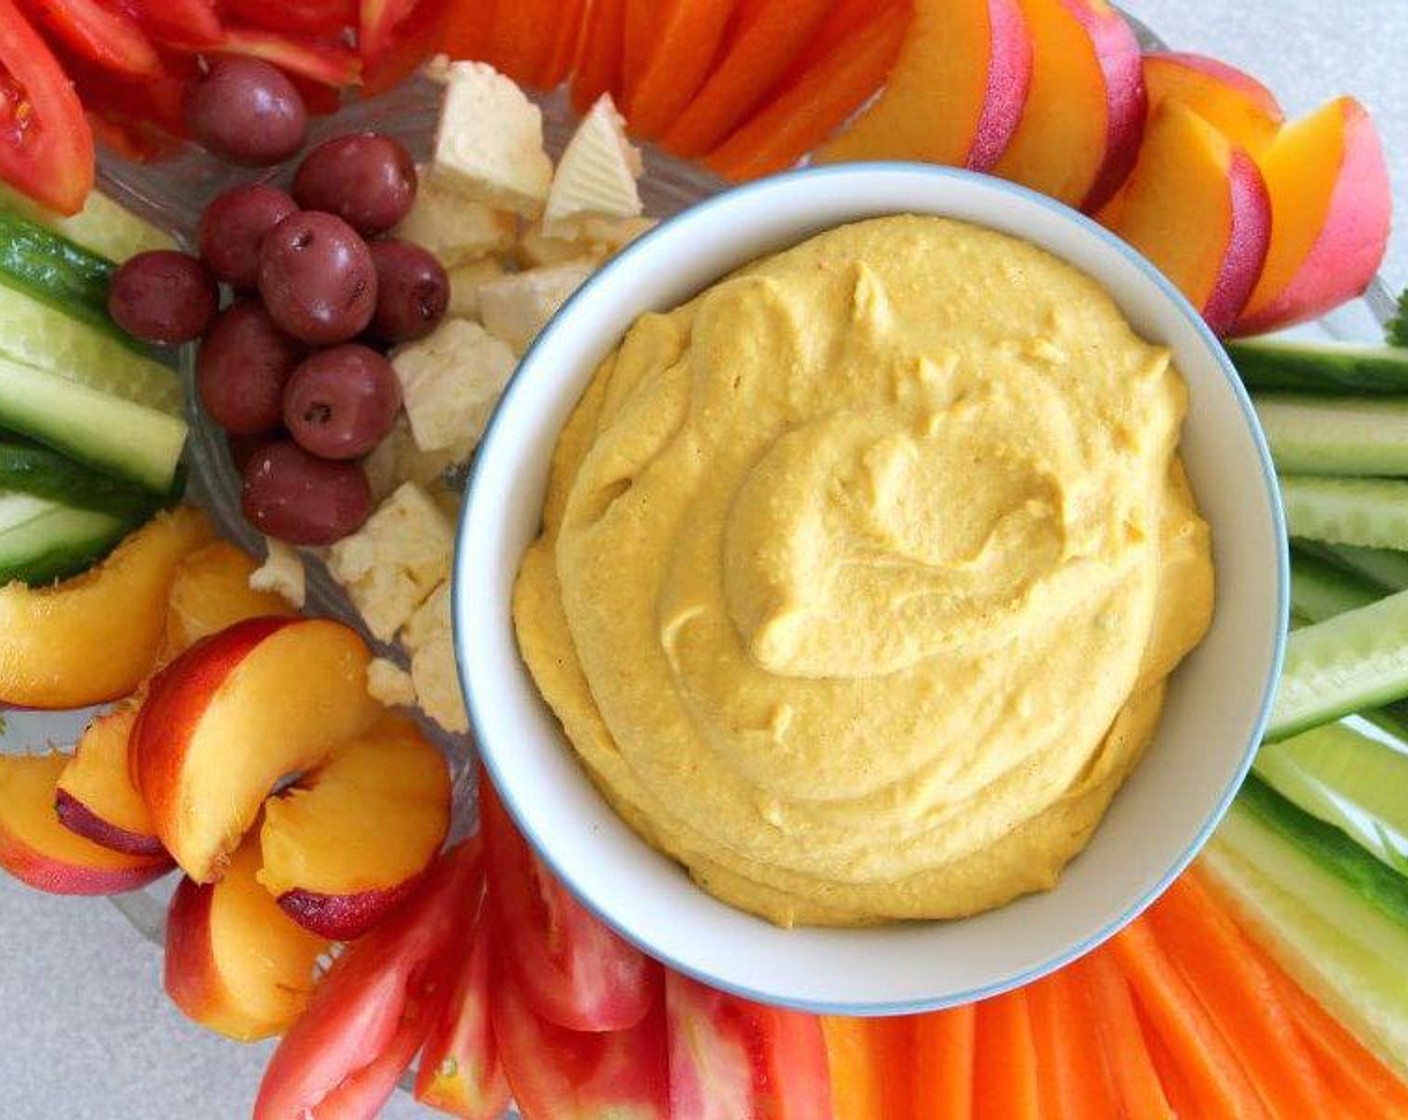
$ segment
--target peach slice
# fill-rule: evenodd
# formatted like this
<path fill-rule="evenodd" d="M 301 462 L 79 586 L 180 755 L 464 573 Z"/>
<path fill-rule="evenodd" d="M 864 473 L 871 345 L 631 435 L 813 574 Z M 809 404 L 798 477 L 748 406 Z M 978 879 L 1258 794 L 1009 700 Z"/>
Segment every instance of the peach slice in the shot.
<path fill-rule="evenodd" d="M 158 836 L 188 876 L 200 884 L 216 881 L 277 781 L 321 763 L 336 745 L 363 732 L 381 712 L 365 691 L 370 653 L 362 639 L 346 625 L 326 619 L 262 617 L 243 621 L 193 646 L 154 677 L 132 733 L 131 760 L 135 782 L 149 807 Z"/>
<path fill-rule="evenodd" d="M 1244 150 L 1231 144 L 1220 131 L 1175 100 L 1161 105 L 1150 121 L 1138 162 L 1125 189 L 1120 216 L 1112 229 L 1153 261 L 1195 305 L 1215 332 L 1226 332 L 1236 320 L 1260 274 L 1271 237 L 1271 206 L 1268 192 L 1253 158 Z"/>
<path fill-rule="evenodd" d="M 1271 197 L 1273 221 L 1271 244 L 1261 276 L 1233 332 L 1240 335 L 1259 333 L 1315 318 L 1363 292 L 1384 257 L 1390 226 L 1392 200 L 1384 153 L 1373 120 L 1361 104 L 1351 97 L 1342 97 L 1283 128 L 1258 159 Z"/>
<path fill-rule="evenodd" d="M 243 550 L 226 541 L 216 541 L 183 558 L 177 566 L 168 601 L 165 640 L 159 660 L 164 664 L 203 638 L 218 632 L 239 621 L 258 616 L 292 616 L 298 612 L 280 595 L 251 589 L 248 580 L 258 563 Z"/>
<path fill-rule="evenodd" d="M 1124 18 L 1104 0 L 1018 0 L 1033 40 L 1032 80 L 1024 108 L 1008 146 L 992 169 L 995 173 L 1087 211 L 1097 211 L 1117 190 L 1134 164 L 1144 125 L 1146 102 L 1138 42 Z"/>
<path fill-rule="evenodd" d="M 435 857 L 448 833 L 451 799 L 450 775 L 443 756 L 409 718 L 387 715 L 363 735 L 337 747 L 327 763 L 266 804 L 261 837 L 264 863 L 258 879 L 289 915 L 315 933 L 339 940 L 352 940 L 372 927 L 407 894 Z"/>
<path fill-rule="evenodd" d="M 317 959 L 328 947 L 327 942 L 289 919 L 256 880 L 261 855 L 256 834 L 252 834 L 231 858 L 226 876 L 217 884 L 203 886 L 184 878 L 170 902 L 166 935 L 165 988 L 172 1001 L 191 1019 L 228 1037 L 248 1041 L 281 1033 L 300 1016 L 313 992 Z"/>
<path fill-rule="evenodd" d="M 1284 121 L 1284 114 L 1274 95 L 1256 79 L 1235 67 L 1210 57 L 1185 52 L 1155 52 L 1143 56 L 1143 70 L 1150 118 L 1164 101 L 1175 100 L 1192 110 L 1223 134 L 1231 142 L 1255 156 L 1265 149 L 1276 136 Z"/>
<path fill-rule="evenodd" d="M 129 695 L 152 669 L 163 638 L 167 597 L 178 560 L 214 537 L 206 515 L 190 507 L 158 515 L 124 541 L 101 564 L 72 579 L 50 587 L 31 588 L 15 581 L 0 589 L 0 703 L 40 709 L 72 709 Z"/>
<path fill-rule="evenodd" d="M 165 855 L 165 849 L 156 833 L 149 810 L 131 780 L 128 760 L 130 736 L 142 698 L 136 696 L 110 712 L 95 718 L 85 730 L 58 781 L 55 804 L 60 821 L 72 831 L 110 849 L 135 855 Z"/>
<path fill-rule="evenodd" d="M 78 835 L 62 825 L 55 811 L 56 782 L 68 763 L 67 755 L 54 754 L 38 756 L 0 755 L 0 866 L 28 885 L 50 893 L 72 895 L 105 895 L 138 889 L 166 873 L 172 866 L 168 857 L 120 853 Z"/>
<path fill-rule="evenodd" d="M 880 97 L 843 132 L 819 151 L 818 162 L 883 159 L 910 159 L 985 170 L 993 165 L 1007 146 L 1018 123 L 1027 96 L 1032 70 L 1032 43 L 1018 0 L 919 0 L 898 60 Z"/>

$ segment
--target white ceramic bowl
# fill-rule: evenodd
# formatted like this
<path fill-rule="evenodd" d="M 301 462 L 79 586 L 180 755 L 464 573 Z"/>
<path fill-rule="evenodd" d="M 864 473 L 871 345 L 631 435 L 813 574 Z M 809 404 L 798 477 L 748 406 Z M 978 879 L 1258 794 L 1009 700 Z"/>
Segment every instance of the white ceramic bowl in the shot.
<path fill-rule="evenodd" d="M 1272 699 L 1284 642 L 1288 578 L 1284 528 L 1270 460 L 1248 399 L 1220 347 L 1193 309 L 1146 260 L 1089 220 L 1043 196 L 989 177 L 920 165 L 870 164 L 800 171 L 723 193 L 670 220 L 619 255 L 577 293 L 526 355 L 480 447 L 460 528 L 455 573 L 454 621 L 460 674 L 482 756 L 507 807 L 539 854 L 590 909 L 650 954 L 711 984 L 763 1001 L 827 1013 L 900 1014 L 964 1002 L 1031 981 L 1100 943 L 1138 914 L 1192 859 L 1222 815 L 1248 767 Z M 715 900 L 622 824 L 589 781 L 519 656 L 510 614 L 511 590 L 522 552 L 538 534 L 550 456 L 561 428 L 598 363 L 642 312 L 672 308 L 738 266 L 836 225 L 871 216 L 908 212 L 956 217 L 1026 238 L 1098 279 L 1144 337 L 1170 346 L 1192 395 L 1182 448 L 1201 509 L 1212 525 L 1218 603 L 1210 633 L 1174 675 L 1158 737 L 1111 807 L 1086 851 L 1070 864 L 1057 888 L 967 920 L 860 929 L 778 928 Z"/>

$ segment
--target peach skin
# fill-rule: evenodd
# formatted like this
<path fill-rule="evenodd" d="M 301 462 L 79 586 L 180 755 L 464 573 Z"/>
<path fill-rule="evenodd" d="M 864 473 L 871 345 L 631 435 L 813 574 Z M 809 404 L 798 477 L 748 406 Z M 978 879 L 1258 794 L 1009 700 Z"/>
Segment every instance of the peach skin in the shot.
<path fill-rule="evenodd" d="M 1263 271 L 1233 332 L 1238 335 L 1261 333 L 1318 317 L 1362 292 L 1377 270 L 1387 248 L 1392 202 L 1384 154 L 1373 120 L 1361 104 L 1351 97 L 1342 97 L 1285 127 L 1258 158 L 1270 194 L 1273 222 L 1271 243 Z"/>
<path fill-rule="evenodd" d="M 1229 141 L 1256 156 L 1270 144 L 1284 122 L 1284 114 L 1274 95 L 1257 80 L 1239 69 L 1207 56 L 1181 52 L 1153 52 L 1143 57 L 1143 71 L 1150 117 L 1166 100 L 1175 100 L 1192 110 L 1223 134 Z"/>
<path fill-rule="evenodd" d="M 130 777 L 129 742 L 142 697 L 136 696 L 90 722 L 77 743 L 75 753 L 58 778 L 56 808 L 60 821 L 72 831 L 100 845 L 133 855 L 165 856 L 165 849 L 157 835 L 151 816 Z"/>
<path fill-rule="evenodd" d="M 1265 184 L 1252 157 L 1191 110 L 1174 100 L 1161 105 L 1150 121 L 1137 165 L 1124 191 L 1120 216 L 1111 228 L 1151 260 L 1201 312 L 1212 330 L 1223 334 L 1234 324 L 1262 270 L 1271 236 L 1271 204 Z"/>
<path fill-rule="evenodd" d="M 202 886 L 184 878 L 171 900 L 166 931 L 165 988 L 172 1001 L 192 1020 L 233 1039 L 249 1041 L 281 1033 L 300 1015 L 312 994 L 316 963 L 328 944 L 290 920 L 255 879 L 260 859 L 257 835 L 253 832 L 231 859 L 226 876 L 217 884 Z"/>
<path fill-rule="evenodd" d="M 165 874 L 172 864 L 164 854 L 158 856 L 125 854 L 95 843 L 63 827 L 55 811 L 56 784 L 69 759 L 63 754 L 37 756 L 0 755 L 0 867 L 32 887 L 49 893 L 69 895 L 106 895 L 139 889 Z"/>
<path fill-rule="evenodd" d="M 362 639 L 346 625 L 326 619 L 263 617 L 241 622 L 194 645 L 154 677 L 132 733 L 131 761 L 134 779 L 152 815 L 156 832 L 186 874 L 199 884 L 215 881 L 276 783 L 288 775 L 301 773 L 322 762 L 336 745 L 363 732 L 381 712 L 366 693 L 366 671 L 371 655 Z"/>
<path fill-rule="evenodd" d="M 124 540 L 101 564 L 78 576 L 52 586 L 31 588 L 15 581 L 0 589 L 0 703 L 39 709 L 73 709 L 129 695 L 153 668 L 164 634 L 167 597 L 177 563 L 184 555 L 213 539 L 213 530 L 204 512 L 184 507 L 158 516 Z"/>
<path fill-rule="evenodd" d="M 261 838 L 264 864 L 257 878 L 289 915 L 315 933 L 340 940 L 354 939 L 372 927 L 404 897 L 434 859 L 448 832 L 451 801 L 451 779 L 443 756 L 408 718 L 388 715 L 361 736 L 337 746 L 327 762 L 266 804 Z"/>
<path fill-rule="evenodd" d="M 880 97 L 837 137 L 818 151 L 818 162 L 882 159 L 909 159 L 987 171 L 1005 151 L 1020 118 L 1032 76 L 1032 42 L 1018 0 L 919 0 L 898 60 Z"/>
<path fill-rule="evenodd" d="M 257 566 L 254 559 L 241 549 L 226 541 L 215 541 L 183 558 L 177 566 L 168 600 L 165 639 L 159 661 L 163 665 L 201 639 L 244 619 L 261 616 L 293 616 L 297 611 L 279 594 L 252 590 L 247 580 Z"/>
<path fill-rule="evenodd" d="M 1018 0 L 1033 41 L 1032 81 L 1022 114 L 1006 149 L 993 166 L 993 172 L 1087 211 L 1097 211 L 1123 183 L 1136 158 L 1145 119 L 1146 98 L 1137 39 L 1121 15 L 1104 0 Z"/>

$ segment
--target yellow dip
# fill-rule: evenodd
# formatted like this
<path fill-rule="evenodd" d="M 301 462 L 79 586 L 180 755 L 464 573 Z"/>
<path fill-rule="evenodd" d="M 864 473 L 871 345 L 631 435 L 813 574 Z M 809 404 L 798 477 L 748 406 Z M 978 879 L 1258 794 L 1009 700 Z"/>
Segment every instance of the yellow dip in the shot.
<path fill-rule="evenodd" d="M 961 222 L 905 215 L 844 226 L 745 268 L 671 313 L 643 315 L 597 372 L 558 442 L 541 536 L 524 557 L 513 606 L 522 653 L 589 772 L 620 815 L 722 900 L 780 923 L 853 924 L 968 915 L 1054 884 L 1064 864 L 1080 851 L 1156 729 L 1167 675 L 1207 629 L 1214 590 L 1208 538 L 1175 453 L 1187 392 L 1166 351 L 1137 338 L 1106 292 L 1084 274 L 1027 243 Z"/>

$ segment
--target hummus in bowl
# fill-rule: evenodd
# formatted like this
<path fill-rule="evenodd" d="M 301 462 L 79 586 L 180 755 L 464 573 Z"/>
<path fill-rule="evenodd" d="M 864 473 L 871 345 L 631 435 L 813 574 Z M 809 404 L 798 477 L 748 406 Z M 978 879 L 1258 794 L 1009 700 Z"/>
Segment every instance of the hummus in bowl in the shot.
<path fill-rule="evenodd" d="M 1102 941 L 1138 913 L 1199 851 L 1245 774 L 1270 705 L 1284 641 L 1288 581 L 1283 524 L 1266 446 L 1226 356 L 1193 310 L 1144 259 L 1082 216 L 1012 184 L 948 168 L 883 163 L 829 167 L 772 178 L 706 200 L 634 243 L 577 292 L 522 361 L 476 456 L 457 542 L 453 613 L 458 667 L 484 768 L 537 853 L 592 912 L 671 967 L 756 1000 L 830 1013 L 897 1014 L 974 1000 L 1034 979 Z M 743 365 L 764 344 L 773 375 L 679 385 L 671 369 L 713 347 Z M 831 271 L 804 246 L 872 227 L 905 234 L 867 238 L 867 260 Z M 963 725 L 1003 737 L 1012 756 L 988 762 L 928 732 Z M 967 279 L 932 297 L 939 262 L 910 282 L 942 239 L 948 272 Z M 839 351 L 851 372 L 829 384 L 800 377 Z M 1092 360 L 1100 388 L 1077 394 L 1063 368 Z M 935 480 L 956 472 L 982 480 L 965 498 Z M 914 252 L 912 229 L 961 230 Z M 956 920 L 891 920 L 933 913 L 971 914 Z M 1026 283 L 1033 300 L 999 298 Z"/>
<path fill-rule="evenodd" d="M 1167 349 L 1139 339 L 1109 295 L 1085 274 L 1024 240 L 949 218 L 900 215 L 847 224 L 748 266 L 674 311 L 643 315 L 597 370 L 557 445 L 542 535 L 525 554 L 513 605 L 519 643 L 531 671 L 593 779 L 624 818 L 718 898 L 785 926 L 967 916 L 1054 884 L 1154 735 L 1169 673 L 1205 632 L 1213 609 L 1210 542 L 1176 451 L 1188 394 Z"/>

